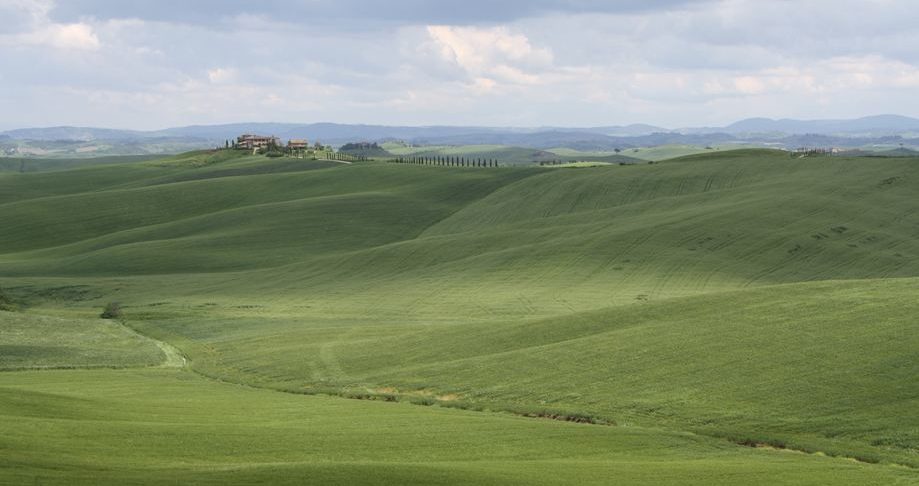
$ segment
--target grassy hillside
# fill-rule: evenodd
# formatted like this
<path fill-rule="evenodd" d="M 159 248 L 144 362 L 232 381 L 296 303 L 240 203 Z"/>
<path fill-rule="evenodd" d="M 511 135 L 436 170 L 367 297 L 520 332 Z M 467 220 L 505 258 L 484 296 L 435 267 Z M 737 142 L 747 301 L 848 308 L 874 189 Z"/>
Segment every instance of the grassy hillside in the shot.
<path fill-rule="evenodd" d="M 640 159 L 618 154 L 593 154 L 575 151 L 565 152 L 560 152 L 502 145 L 424 146 L 407 146 L 403 144 L 391 142 L 383 145 L 388 152 L 396 156 L 441 157 L 465 157 L 471 159 L 483 158 L 491 160 L 498 160 L 503 166 L 514 165 L 537 165 L 542 162 L 560 161 L 564 162 L 579 161 L 595 161 L 613 163 L 639 163 Z"/>
<path fill-rule="evenodd" d="M 549 151 L 565 157 L 574 158 L 590 158 L 606 157 L 617 155 L 624 157 L 628 157 L 642 161 L 657 161 L 690 155 L 701 154 L 715 150 L 730 149 L 726 147 L 715 147 L 708 149 L 702 146 L 688 145 L 660 145 L 662 146 L 624 148 L 618 153 L 612 151 L 604 152 L 599 152 L 581 151 L 569 148 L 562 147 L 549 149 Z"/>
<path fill-rule="evenodd" d="M 835 482 L 833 474 L 797 468 L 799 459 L 879 474 L 916 481 L 919 425 L 912 410 L 919 406 L 915 296 L 919 286 L 919 167 L 918 159 L 792 158 L 779 151 L 741 150 L 693 155 L 661 163 L 557 170 L 538 168 L 457 168 L 263 158 L 231 152 L 200 152 L 162 160 L 48 173 L 0 175 L 0 261 L 0 284 L 28 309 L 24 319 L 93 319 L 107 301 L 122 301 L 130 328 L 181 349 L 193 371 L 222 381 L 297 393 L 376 397 L 456 407 L 574 418 L 654 431 L 647 454 L 671 465 L 670 452 L 688 432 L 706 445 L 695 465 L 707 464 L 704 474 L 678 464 L 660 477 L 683 483 L 693 476 L 705 484 L 737 480 L 709 447 L 728 450 L 751 468 L 770 454 L 792 461 L 763 476 L 774 481 Z M 526 457 L 523 437 L 515 446 L 494 444 L 521 454 L 493 460 L 486 473 L 451 460 L 469 451 L 436 446 L 412 466 L 369 461 L 361 471 L 390 471 L 396 483 L 408 469 L 448 483 L 467 473 L 482 482 L 553 480 L 557 462 L 535 465 L 531 477 L 515 458 Z M 569 460 L 584 465 L 582 480 L 602 482 L 607 467 L 626 468 L 619 448 L 610 458 L 594 443 Z M 125 391 L 132 386 L 178 386 L 188 375 L 119 373 Z M 272 424 L 295 419 L 270 412 L 287 400 L 328 401 L 253 390 Z M 112 465 L 126 475 L 141 468 L 189 472 L 151 445 L 152 463 Z M 423 414 L 468 413 L 399 405 L 373 404 L 394 407 L 435 428 L 444 424 Z M 735 444 L 768 444 L 837 458 L 752 449 Z M 38 375 L 9 374 L 11 397 Z M 322 454 L 283 459 L 313 471 Z M 235 424 L 209 435 L 218 443 L 232 443 Z M 101 371 L 85 374 L 88 389 L 108 386 Z M 344 482 L 350 468 L 340 464 L 325 471 Z M 495 431 L 514 417 L 486 415 Z M 39 395 L 58 393 L 61 385 L 55 377 Z M 552 440 L 573 440 L 565 428 Z M 207 407 L 233 408 L 231 399 Z M 395 441 L 413 452 L 422 446 Z M 30 366 L 25 352 L 16 367 Z M 65 353 L 46 362 L 66 363 Z M 242 462 L 272 462 L 264 456 Z"/>
<path fill-rule="evenodd" d="M 98 319 L 90 320 L 63 319 L 0 311 L 0 328 L 4 332 L 0 344 L 0 371 L 35 368 L 73 368 L 106 367 L 116 368 L 159 365 L 164 361 L 164 354 L 154 341 L 139 335 L 115 322 Z"/>
<path fill-rule="evenodd" d="M 160 157 L 151 155 L 128 155 L 124 156 L 97 157 L 93 158 L 59 158 L 55 159 L 24 157 L 0 157 L 0 175 L 7 172 L 29 173 L 71 169 L 82 167 L 141 162 L 155 159 Z"/>
<path fill-rule="evenodd" d="M 230 312 L 225 319 L 180 318 L 143 324 L 143 331 L 173 341 L 193 357 L 196 369 L 221 379 L 298 392 L 345 390 L 345 394 L 368 393 L 397 394 L 407 398 L 442 396 L 448 402 L 536 413 L 546 410 L 621 424 L 662 425 L 742 441 L 762 442 L 866 460 L 919 465 L 915 459 L 919 425 L 910 411 L 919 406 L 916 327 L 912 319 L 919 311 L 914 300 L 919 283 L 915 278 L 884 281 L 838 281 L 771 287 L 646 303 L 542 320 L 448 324 L 419 319 L 415 324 L 390 320 L 356 322 L 345 318 L 311 321 L 273 316 L 274 308 L 254 308 L 248 318 Z"/>
<path fill-rule="evenodd" d="M 116 371 L 28 372 L 0 374 L 0 480 L 6 483 L 77 484 L 173 484 L 178 483 L 349 484 L 608 484 L 612 480 L 636 484 L 770 484 L 796 482 L 805 477 L 817 482 L 840 484 L 886 484 L 910 478 L 910 472 L 806 455 L 744 448 L 683 433 L 633 428 L 599 427 L 411 405 L 282 394 L 216 383 L 182 371 Z"/>

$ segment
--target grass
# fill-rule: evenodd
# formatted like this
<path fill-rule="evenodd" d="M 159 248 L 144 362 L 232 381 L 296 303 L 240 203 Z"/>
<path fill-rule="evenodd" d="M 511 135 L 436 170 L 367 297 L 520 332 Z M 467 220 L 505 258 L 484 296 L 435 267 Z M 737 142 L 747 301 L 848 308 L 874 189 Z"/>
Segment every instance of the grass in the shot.
<path fill-rule="evenodd" d="M 627 148 L 622 149 L 619 153 L 613 152 L 601 152 L 581 151 L 564 147 L 549 149 L 549 151 L 559 155 L 572 158 L 585 157 L 599 158 L 600 157 L 609 157 L 614 155 L 625 156 L 642 161 L 659 161 L 691 155 L 710 153 L 715 151 L 736 149 L 740 147 L 730 147 L 720 146 L 708 148 L 702 146 L 688 145 L 660 145 L 662 146 Z"/>
<path fill-rule="evenodd" d="M 116 322 L 99 320 L 73 320 L 0 311 L 0 328 L 3 334 L 0 344 L 0 371 L 37 368 L 41 369 L 64 368 L 92 368 L 103 367 L 117 368 L 159 365 L 163 362 L 163 353 L 154 342 L 129 330 Z"/>
<path fill-rule="evenodd" d="M 132 156 L 114 156 L 87 158 L 61 158 L 57 159 L 21 157 L 0 157 L 0 175 L 6 172 L 12 172 L 27 173 L 66 170 L 82 167 L 149 161 L 161 157 L 150 155 L 136 155 Z"/>
<path fill-rule="evenodd" d="M 736 149 L 740 147 L 717 147 L 707 148 L 702 146 L 686 145 L 665 145 L 661 146 L 632 148 L 624 150 L 623 154 L 643 160 L 658 161 L 691 155 L 704 154 L 715 151 Z"/>
<path fill-rule="evenodd" d="M 341 164 L 248 156 L 232 152 L 198 152 L 161 160 L 0 177 L 0 286 L 27 311 L 0 322 L 0 347 L 17 328 L 24 343 L 51 351 L 19 354 L 15 366 L 148 366 L 163 361 L 163 348 L 149 339 L 136 348 L 117 344 L 139 338 L 116 324 L 95 321 L 105 302 L 120 301 L 129 327 L 182 350 L 191 370 L 5 372 L 0 413 L 16 417 L 14 402 L 34 391 L 34 400 L 72 404 L 93 396 L 116 417 L 161 390 L 156 411 L 179 407 L 163 416 L 163 434 L 176 440 L 184 420 L 193 425 L 176 452 L 157 437 L 131 444 L 148 459 L 101 460 L 127 430 L 147 430 L 143 419 L 105 422 L 110 431 L 83 431 L 55 418 L 71 405 L 62 405 L 26 426 L 7 425 L 6 450 L 32 451 L 14 461 L 22 478 L 135 481 L 156 470 L 150 480 L 275 481 L 302 473 L 339 483 L 374 474 L 393 482 L 602 482 L 615 470 L 627 483 L 734 483 L 744 470 L 756 481 L 802 483 L 916 481 L 919 394 L 915 295 L 919 284 L 919 162 L 912 158 L 875 159 L 832 157 L 798 160 L 773 150 L 740 150 L 698 154 L 654 164 L 606 165 L 559 171 L 536 168 L 469 169 L 378 163 Z M 304 417 L 283 412 L 289 407 L 329 420 L 347 432 L 322 436 L 329 450 L 316 452 L 304 445 L 287 448 L 231 419 L 251 401 L 265 427 L 298 427 Z M 405 429 L 419 439 L 433 430 L 465 431 L 465 416 L 487 422 L 488 438 L 468 430 L 456 446 L 407 438 L 353 445 L 363 434 Z M 67 444 L 67 434 L 85 438 L 100 434 L 98 455 L 75 455 L 62 462 L 39 455 L 40 444 Z M 92 336 L 115 332 L 98 360 L 74 364 L 75 351 L 53 353 L 55 342 L 93 349 Z M 247 433 L 270 445 L 262 454 L 233 445 Z M 599 430 L 604 444 L 578 435 L 581 430 Z M 507 444 L 517 423 L 533 428 Z M 615 434 L 642 433 L 642 447 Z M 738 446 L 763 444 L 810 454 Z M 297 396 L 321 393 L 373 400 Z M 411 416 L 418 428 L 393 425 Z M 46 436 L 27 437 L 44 424 Z"/>
<path fill-rule="evenodd" d="M 502 166 L 515 166 L 536 165 L 542 162 L 562 161 L 567 162 L 588 161 L 586 162 L 631 163 L 638 162 L 638 159 L 623 155 L 610 153 L 596 154 L 575 151 L 555 150 L 543 150 L 502 145 L 470 145 L 456 146 L 442 145 L 420 146 L 408 146 L 397 143 L 388 143 L 383 145 L 384 149 L 395 156 L 440 157 L 464 157 L 470 159 L 484 158 L 490 160 L 498 160 Z"/>
<path fill-rule="evenodd" d="M 611 164 L 608 162 L 601 162 L 579 161 L 574 161 L 572 162 L 567 162 L 560 164 L 551 165 L 547 165 L 544 167 L 553 168 L 581 168 L 600 167 Z"/>
<path fill-rule="evenodd" d="M 837 460 L 817 456 L 751 449 L 688 434 L 649 429 L 591 426 L 433 407 L 283 394 L 216 383 L 183 371 L 116 371 L 26 372 L 0 374 L 0 476 L 8 483 L 79 484 L 269 483 L 274 484 L 608 484 L 611 479 L 631 484 L 753 484 L 800 483 L 803 477 L 815 482 L 842 484 L 885 484 L 910 478 L 909 471 Z"/>

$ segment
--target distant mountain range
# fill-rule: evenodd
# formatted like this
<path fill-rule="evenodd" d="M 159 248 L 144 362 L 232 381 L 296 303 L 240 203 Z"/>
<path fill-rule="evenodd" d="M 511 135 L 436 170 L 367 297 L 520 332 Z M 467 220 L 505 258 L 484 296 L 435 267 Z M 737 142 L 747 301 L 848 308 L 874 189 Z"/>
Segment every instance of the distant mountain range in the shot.
<path fill-rule="evenodd" d="M 334 145 L 360 141 L 376 142 L 398 140 L 419 145 L 447 144 L 451 145 L 490 144 L 512 145 L 540 149 L 562 147 L 584 150 L 606 150 L 654 145 L 683 144 L 704 145 L 745 143 L 784 147 L 817 146 L 859 147 L 874 144 L 919 146 L 919 119 L 896 115 L 880 115 L 848 120 L 809 120 L 750 118 L 722 127 L 702 127 L 671 129 L 643 124 L 584 128 L 542 127 L 522 128 L 518 127 L 406 126 L 357 125 L 327 123 L 300 124 L 288 123 L 243 123 L 187 126 L 151 131 L 143 131 L 85 127 L 57 127 L 16 129 L 0 133 L 0 145 L 7 154 L 28 149 L 34 155 L 40 155 L 50 145 L 79 147 L 72 150 L 86 154 L 99 150 L 103 153 L 157 153 L 223 145 L 224 141 L 243 133 L 255 133 L 278 136 L 282 139 L 302 138 Z"/>
<path fill-rule="evenodd" d="M 810 134 L 833 135 L 865 136 L 906 135 L 919 133 L 919 119 L 896 115 L 879 115 L 847 120 L 809 120 L 754 118 L 743 120 L 722 128 L 710 129 L 708 131 L 718 131 L 733 134 L 765 134 L 769 133 L 782 134 Z"/>
<path fill-rule="evenodd" d="M 277 136 L 281 138 L 307 138 L 333 143 L 345 143 L 358 140 L 377 141 L 395 139 L 409 141 L 428 139 L 438 140 L 459 137 L 481 137 L 522 136 L 554 132 L 611 136 L 636 136 L 673 131 L 664 128 L 647 125 L 632 125 L 620 127 L 568 128 L 543 127 L 537 128 L 493 127 L 424 126 L 417 127 L 323 123 L 304 124 L 282 123 L 234 123 L 234 124 L 186 126 L 153 131 L 122 130 L 101 128 L 61 126 L 57 127 L 16 129 L 0 133 L 0 137 L 21 140 L 52 141 L 135 141 L 157 139 L 196 139 L 214 142 L 233 138 L 244 133 L 256 133 Z"/>

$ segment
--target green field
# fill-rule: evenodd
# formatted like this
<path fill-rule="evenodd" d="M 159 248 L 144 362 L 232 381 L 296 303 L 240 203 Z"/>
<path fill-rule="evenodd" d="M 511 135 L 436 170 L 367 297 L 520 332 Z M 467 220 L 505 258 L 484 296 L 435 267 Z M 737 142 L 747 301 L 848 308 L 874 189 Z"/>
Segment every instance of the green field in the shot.
<path fill-rule="evenodd" d="M 0 157 L 0 172 L 17 172 L 21 173 L 42 172 L 73 169 L 81 167 L 98 166 L 113 164 L 123 164 L 153 160 L 160 157 L 148 155 L 140 155 L 138 156 L 119 156 L 84 158 L 66 158 L 50 159 L 44 158 Z"/>
<path fill-rule="evenodd" d="M 553 162 L 596 162 L 619 163 L 637 163 L 646 160 L 624 154 L 608 153 L 597 153 L 581 152 L 569 149 L 562 149 L 542 150 L 530 148 L 501 145 L 464 145 L 460 146 L 440 145 L 429 145 L 409 146 L 402 143 L 389 142 L 382 145 L 385 150 L 396 157 L 463 157 L 469 159 L 480 159 L 497 160 L 503 166 L 522 166 Z"/>
<path fill-rule="evenodd" d="M 643 161 L 659 161 L 679 157 L 723 150 L 728 149 L 725 147 L 712 147 L 710 150 L 703 146 L 685 145 L 661 145 L 663 146 L 625 148 L 620 150 L 618 153 L 613 151 L 607 152 L 599 152 L 581 151 L 569 148 L 562 147 L 549 149 L 549 151 L 562 156 L 570 158 L 591 159 L 607 157 L 618 155 L 621 157 L 629 157 Z"/>
<path fill-rule="evenodd" d="M 0 172 L 0 286 L 22 311 L 0 313 L 0 483 L 227 483 L 406 484 L 910 484 L 919 483 L 919 188 L 919 158 L 792 158 L 780 151 L 722 149 L 651 164 L 574 164 L 572 171 L 537 167 L 453 168 L 371 162 L 350 164 L 205 151 L 163 159 L 31 173 Z M 98 319 L 105 302 L 123 303 L 124 321 Z"/>

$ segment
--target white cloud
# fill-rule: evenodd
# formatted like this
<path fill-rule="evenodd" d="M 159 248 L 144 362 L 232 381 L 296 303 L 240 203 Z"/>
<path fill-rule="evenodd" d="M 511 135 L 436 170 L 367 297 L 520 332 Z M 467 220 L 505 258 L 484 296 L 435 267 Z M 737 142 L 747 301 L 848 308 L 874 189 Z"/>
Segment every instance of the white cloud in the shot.
<path fill-rule="evenodd" d="M 216 68 L 207 71 L 207 75 L 210 82 L 216 84 L 224 84 L 236 80 L 238 72 L 235 68 Z"/>
<path fill-rule="evenodd" d="M 746 94 L 760 94 L 765 91 L 766 85 L 759 78 L 752 76 L 740 76 L 733 80 L 734 87 L 740 92 Z"/>
<path fill-rule="evenodd" d="M 24 45 L 42 46 L 66 50 L 97 50 L 100 46 L 99 40 L 92 27 L 84 23 L 66 24 L 56 24 L 52 23 L 40 27 L 31 32 L 14 36 L 11 42 Z"/>
<path fill-rule="evenodd" d="M 57 23 L 52 21 L 49 16 L 54 4 L 48 0 L 5 0 L 0 7 L 0 14 L 4 17 L 7 33 L 0 35 L 0 46 L 14 47 L 44 47 L 63 50 L 97 50 L 100 46 L 100 42 L 92 26 L 84 22 L 68 23 Z M 11 31 L 6 27 L 12 27 Z"/>
<path fill-rule="evenodd" d="M 471 88 L 475 93 L 484 94 L 493 92 L 497 85 L 497 83 L 495 80 L 485 77 L 479 77 L 474 79 Z"/>
<path fill-rule="evenodd" d="M 524 17 L 501 3 L 502 15 L 466 4 L 455 12 L 426 6 L 427 14 L 405 19 L 407 8 L 398 15 L 384 16 L 392 6 L 358 0 L 346 0 L 353 8 L 335 8 L 335 22 L 310 22 L 308 28 L 293 14 L 288 22 L 275 16 L 249 15 L 242 1 L 213 16 L 203 6 L 189 7 L 197 13 L 167 7 L 165 2 L 106 2 L 91 0 L 0 0 L 0 18 L 12 19 L 0 27 L 0 100 L 5 112 L 31 117 L 15 123 L 38 125 L 69 123 L 126 126 L 227 122 L 238 120 L 320 121 L 425 124 L 493 124 L 598 125 L 641 122 L 673 126 L 727 123 L 748 116 L 824 118 L 893 112 L 919 116 L 919 37 L 910 0 L 886 0 L 882 3 L 851 0 L 658 2 L 644 10 L 614 8 L 621 2 L 515 2 L 530 9 Z M 566 9 L 563 5 L 601 5 L 597 7 Z M 279 7 L 303 7 L 278 0 Z M 324 0 L 319 7 L 330 9 L 334 2 Z"/>
<path fill-rule="evenodd" d="M 447 26 L 428 26 L 426 30 L 443 60 L 453 63 L 473 78 L 499 79 L 511 83 L 531 84 L 539 80 L 534 74 L 552 68 L 553 56 L 549 49 L 534 47 L 525 35 L 518 33 L 511 33 L 507 27 L 484 28 Z"/>

